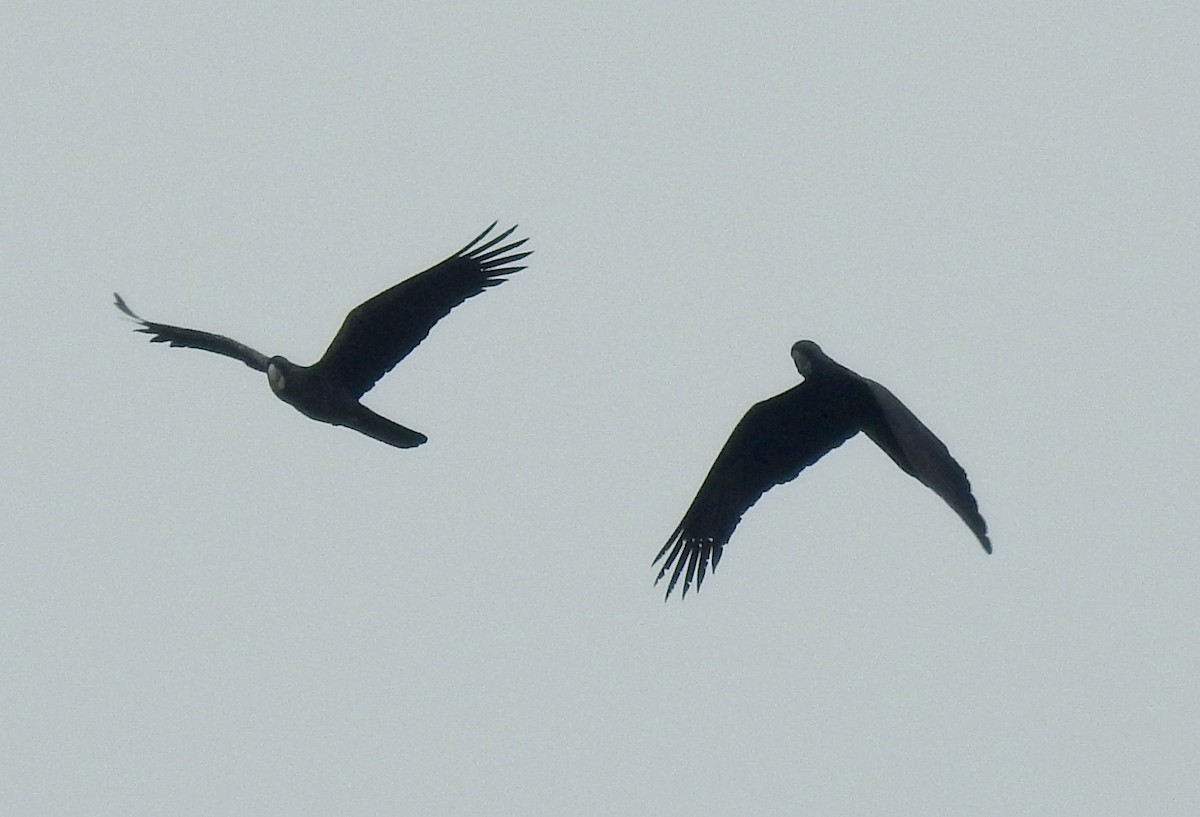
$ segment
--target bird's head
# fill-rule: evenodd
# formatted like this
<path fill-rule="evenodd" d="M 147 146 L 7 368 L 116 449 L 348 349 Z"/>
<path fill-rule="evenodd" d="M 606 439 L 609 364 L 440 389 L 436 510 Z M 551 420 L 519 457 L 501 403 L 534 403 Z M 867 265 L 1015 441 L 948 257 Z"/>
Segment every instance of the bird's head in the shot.
<path fill-rule="evenodd" d="M 279 356 L 274 356 L 268 359 L 267 374 L 269 383 L 271 388 L 274 393 L 279 394 L 283 393 L 287 386 L 285 377 L 285 373 L 290 365 L 287 360 Z"/>
<path fill-rule="evenodd" d="M 800 374 L 806 378 L 810 377 L 813 373 L 814 369 L 827 359 L 821 349 L 815 342 L 808 340 L 802 340 L 795 343 L 791 348 L 791 355 L 795 365 Z"/>

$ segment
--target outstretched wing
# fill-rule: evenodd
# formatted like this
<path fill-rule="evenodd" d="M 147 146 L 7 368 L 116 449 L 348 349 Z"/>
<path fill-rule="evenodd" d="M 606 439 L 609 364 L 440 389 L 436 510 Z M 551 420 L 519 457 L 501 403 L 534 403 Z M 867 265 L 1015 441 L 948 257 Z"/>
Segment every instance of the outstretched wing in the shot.
<path fill-rule="evenodd" d="M 805 468 L 860 430 L 859 418 L 837 392 L 806 381 L 778 395 L 754 405 L 738 423 L 716 459 L 684 517 L 654 561 L 665 558 L 656 583 L 673 567 L 666 595 L 668 599 L 685 568 L 684 597 L 694 578 L 699 590 L 710 561 L 714 570 L 730 537 L 744 513 L 771 487 L 792 480 Z"/>
<path fill-rule="evenodd" d="M 987 535 L 987 525 L 980 513 L 965 470 L 951 455 L 946 446 L 897 398 L 887 389 L 878 383 L 864 378 L 879 409 L 878 419 L 866 425 L 864 430 L 902 469 L 938 494 L 960 517 L 975 535 L 987 553 L 992 553 L 992 546 Z"/>
<path fill-rule="evenodd" d="M 513 253 L 528 239 L 523 239 L 497 247 L 515 230 L 515 226 L 480 244 L 497 224 L 494 223 L 467 246 L 444 261 L 386 290 L 351 310 L 324 355 L 313 367 L 323 376 L 340 382 L 356 396 L 361 396 L 421 342 L 437 322 L 465 300 L 507 280 L 504 276 L 526 268 L 514 264 L 532 253 L 528 252 Z"/>
<path fill-rule="evenodd" d="M 255 370 L 266 372 L 268 364 L 268 357 L 257 351 L 239 342 L 224 336 L 197 330 L 146 321 L 131 310 L 119 294 L 114 293 L 115 305 L 126 315 L 138 322 L 140 326 L 136 331 L 151 335 L 151 342 L 168 344 L 173 347 L 194 348 L 211 352 L 239 360 Z"/>

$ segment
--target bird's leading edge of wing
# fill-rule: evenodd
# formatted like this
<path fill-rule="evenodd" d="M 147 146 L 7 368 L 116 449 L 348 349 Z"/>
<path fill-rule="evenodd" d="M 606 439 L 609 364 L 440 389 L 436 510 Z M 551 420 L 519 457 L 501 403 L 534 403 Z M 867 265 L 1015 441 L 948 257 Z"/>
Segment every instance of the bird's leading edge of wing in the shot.
<path fill-rule="evenodd" d="M 502 244 L 516 229 L 516 225 L 488 239 L 494 223 L 464 248 L 440 263 L 382 292 L 351 310 L 321 359 L 314 365 L 323 375 L 340 381 L 359 398 L 386 373 L 421 343 L 435 324 L 465 300 L 507 280 L 504 276 L 526 268 L 516 264 L 532 252 L 515 252 L 527 239 Z"/>
<path fill-rule="evenodd" d="M 695 580 L 698 591 L 711 561 L 713 570 L 742 515 L 771 487 L 793 480 L 801 471 L 861 429 L 856 413 L 836 404 L 836 396 L 812 383 L 805 382 L 753 406 L 737 424 L 713 464 L 681 522 L 655 558 L 655 564 L 665 558 L 655 583 L 671 571 L 666 597 L 670 596 L 680 577 L 684 576 L 683 596 Z"/>
<path fill-rule="evenodd" d="M 881 384 L 862 378 L 869 387 L 885 428 L 866 426 L 865 431 L 901 468 L 938 494 L 960 517 L 975 535 L 986 552 L 991 554 L 992 546 L 987 531 L 987 525 L 979 511 L 965 470 L 951 455 L 946 445 L 915 416 L 903 403 Z"/>
<path fill-rule="evenodd" d="M 265 372 L 268 365 L 268 357 L 246 345 L 225 336 L 202 331 L 147 321 L 134 313 L 119 294 L 114 293 L 115 306 L 126 315 L 139 323 L 140 327 L 136 331 L 150 335 L 151 342 L 168 344 L 173 347 L 192 348 L 208 351 L 238 360 L 256 370 Z"/>

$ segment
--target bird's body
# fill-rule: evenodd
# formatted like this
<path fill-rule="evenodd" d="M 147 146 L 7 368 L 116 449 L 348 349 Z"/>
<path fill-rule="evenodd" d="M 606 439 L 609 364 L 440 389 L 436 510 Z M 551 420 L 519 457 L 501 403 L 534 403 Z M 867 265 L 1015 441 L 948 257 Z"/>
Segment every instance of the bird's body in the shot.
<path fill-rule="evenodd" d="M 312 367 L 299 366 L 277 356 L 269 360 L 267 371 L 269 384 L 276 396 L 313 420 L 339 426 L 346 426 L 375 439 L 400 448 L 414 447 L 428 441 L 426 436 L 380 416 L 362 404 L 353 393 L 336 379 L 323 376 Z"/>
<path fill-rule="evenodd" d="M 801 384 L 753 406 L 737 425 L 715 461 L 686 514 L 654 561 L 666 558 L 658 575 L 659 581 L 671 570 L 667 597 L 683 575 L 685 596 L 694 579 L 698 590 L 710 565 L 714 570 L 741 516 L 771 487 L 793 480 L 801 471 L 860 431 L 866 433 L 900 468 L 935 491 L 962 518 L 989 554 L 992 547 L 965 472 L 940 440 L 886 388 L 833 361 L 812 341 L 800 341 L 791 348 L 796 367 L 805 379 Z"/>
<path fill-rule="evenodd" d="M 361 404 L 360 397 L 425 338 L 435 323 L 468 298 L 508 279 L 501 277 L 525 268 L 513 265 L 531 253 L 514 251 L 525 243 L 525 238 L 497 248 L 514 230 L 515 226 L 481 244 L 496 224 L 492 225 L 473 241 L 446 260 L 382 292 L 352 310 L 321 359 L 310 366 L 297 365 L 280 356 L 269 357 L 230 338 L 206 332 L 146 321 L 131 310 L 119 295 L 115 295 L 116 307 L 140 324 L 138 331 L 151 335 L 152 342 L 205 350 L 239 360 L 254 369 L 266 373 L 273 393 L 311 419 L 352 429 L 390 445 L 403 448 L 418 446 L 427 440 L 426 436 L 380 416 Z"/>

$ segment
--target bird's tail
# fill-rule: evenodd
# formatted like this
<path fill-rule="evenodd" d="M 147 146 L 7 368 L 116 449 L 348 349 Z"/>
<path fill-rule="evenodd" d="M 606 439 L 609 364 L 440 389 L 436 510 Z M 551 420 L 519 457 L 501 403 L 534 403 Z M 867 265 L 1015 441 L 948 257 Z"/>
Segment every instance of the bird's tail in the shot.
<path fill-rule="evenodd" d="M 343 424 L 374 439 L 399 448 L 412 448 L 427 442 L 427 437 L 421 433 L 398 424 L 373 412 L 365 407 L 360 405 L 353 419 Z"/>

